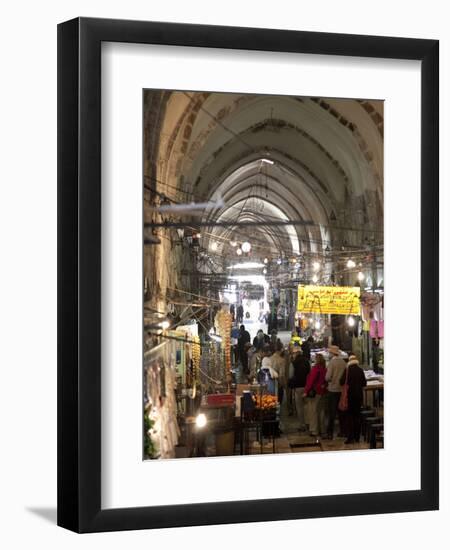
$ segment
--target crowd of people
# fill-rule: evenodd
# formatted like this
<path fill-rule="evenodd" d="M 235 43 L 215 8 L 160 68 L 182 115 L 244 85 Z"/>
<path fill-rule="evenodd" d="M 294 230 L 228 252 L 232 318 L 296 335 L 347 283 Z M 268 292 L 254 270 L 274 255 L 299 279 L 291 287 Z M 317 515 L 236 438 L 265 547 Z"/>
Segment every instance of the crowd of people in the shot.
<path fill-rule="evenodd" d="M 336 436 L 345 438 L 345 444 L 359 442 L 361 429 L 361 409 L 363 402 L 363 389 L 366 384 L 366 377 L 355 355 L 347 358 L 336 345 L 332 345 L 327 349 L 328 363 L 323 353 L 311 354 L 315 342 L 311 336 L 302 341 L 294 336 L 286 348 L 273 330 L 270 336 L 260 330 L 252 341 L 249 333 L 242 324 L 239 329 L 236 348 L 236 357 L 241 369 L 242 379 L 250 383 L 264 383 L 270 393 L 277 394 L 279 403 L 283 405 L 289 415 L 296 415 L 299 423 L 298 430 L 302 432 L 309 432 L 311 436 L 332 439 Z"/>

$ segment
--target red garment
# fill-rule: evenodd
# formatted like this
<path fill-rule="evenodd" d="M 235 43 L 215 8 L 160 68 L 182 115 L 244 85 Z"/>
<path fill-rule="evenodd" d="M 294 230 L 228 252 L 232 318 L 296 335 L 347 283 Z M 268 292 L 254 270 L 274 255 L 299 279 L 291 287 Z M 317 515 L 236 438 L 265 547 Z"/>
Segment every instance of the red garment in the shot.
<path fill-rule="evenodd" d="M 305 390 L 305 394 L 309 393 L 311 389 L 315 389 L 315 390 L 318 395 L 322 395 L 326 393 L 326 382 L 325 377 L 327 372 L 325 367 L 317 364 L 313 366 L 313 367 L 307 377 L 306 382 Z"/>

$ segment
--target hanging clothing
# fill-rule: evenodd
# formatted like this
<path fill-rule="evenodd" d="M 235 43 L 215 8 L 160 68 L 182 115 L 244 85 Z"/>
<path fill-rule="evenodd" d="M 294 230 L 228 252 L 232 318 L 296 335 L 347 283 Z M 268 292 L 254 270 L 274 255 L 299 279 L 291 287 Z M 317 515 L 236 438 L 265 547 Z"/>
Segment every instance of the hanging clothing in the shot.
<path fill-rule="evenodd" d="M 376 338 L 378 337 L 377 330 L 377 321 L 373 319 L 370 322 L 370 326 L 369 333 L 371 338 Z"/>
<path fill-rule="evenodd" d="M 382 320 L 371 320 L 370 325 L 370 336 L 373 338 L 384 338 L 384 321 Z"/>

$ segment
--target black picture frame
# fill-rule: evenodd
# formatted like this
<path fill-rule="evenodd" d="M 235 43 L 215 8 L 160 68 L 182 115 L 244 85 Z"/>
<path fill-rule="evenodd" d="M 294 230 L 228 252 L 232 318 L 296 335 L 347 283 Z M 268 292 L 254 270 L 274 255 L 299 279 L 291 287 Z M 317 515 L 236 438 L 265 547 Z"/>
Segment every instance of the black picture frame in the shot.
<path fill-rule="evenodd" d="M 78 18 L 58 25 L 58 520 L 58 525 L 77 532 L 91 532 L 183 526 L 431 510 L 438 509 L 439 498 L 438 337 L 438 189 L 439 133 L 438 92 L 439 42 L 435 40 L 351 35 L 264 29 L 83 18 Z M 433 326 L 433 331 L 427 331 L 427 346 L 421 348 L 421 490 L 389 492 L 143 507 L 101 510 L 101 49 L 103 41 L 367 57 L 419 60 L 421 65 L 421 328 Z"/>

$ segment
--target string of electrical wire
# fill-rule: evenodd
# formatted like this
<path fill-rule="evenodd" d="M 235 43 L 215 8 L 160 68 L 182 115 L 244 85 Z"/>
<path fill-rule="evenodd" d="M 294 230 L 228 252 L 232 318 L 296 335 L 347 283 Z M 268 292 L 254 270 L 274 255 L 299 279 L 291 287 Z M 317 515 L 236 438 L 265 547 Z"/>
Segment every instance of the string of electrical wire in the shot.
<path fill-rule="evenodd" d="M 332 261 L 344 256 L 351 256 L 354 260 L 365 259 L 369 256 L 378 255 L 382 252 L 384 245 L 379 244 L 377 245 L 367 245 L 363 248 L 352 247 L 346 246 L 344 250 L 336 250 L 325 252 L 302 250 L 297 256 L 304 257 L 308 257 L 319 259 L 323 261 Z M 273 255 L 268 253 L 268 243 L 259 239 L 253 235 L 252 238 L 252 245 L 254 249 L 261 249 L 261 256 L 268 257 L 273 261 L 282 257 L 286 258 L 294 256 L 291 247 L 287 248 L 278 248 L 277 254 Z M 203 231 L 201 232 L 207 235 L 214 239 L 228 244 L 230 239 L 211 232 Z M 223 253 L 216 253 L 210 250 L 202 249 L 203 253 L 208 255 L 212 259 L 223 260 Z M 163 234 L 158 235 L 171 241 L 170 237 Z M 317 240 L 313 240 L 317 244 L 323 244 L 323 241 Z M 286 235 L 279 235 L 285 240 L 287 239 Z M 309 243 L 313 242 L 312 238 L 307 240 Z M 186 227 L 195 230 L 193 226 Z M 244 239 L 247 235 L 242 234 Z"/>
<path fill-rule="evenodd" d="M 153 332 L 148 330 L 148 334 L 153 336 L 157 336 L 168 340 L 173 340 L 178 341 L 183 343 L 196 344 L 201 346 L 202 347 L 207 347 L 208 345 L 209 344 L 204 344 L 200 342 L 187 338 L 169 335 L 169 334 Z M 171 328 L 170 330 L 175 330 Z"/>
<path fill-rule="evenodd" d="M 294 253 L 291 240 L 292 235 L 279 233 L 272 231 L 270 233 L 270 238 L 275 239 L 272 245 L 263 237 L 258 237 L 258 232 L 250 235 L 237 229 L 233 240 L 241 240 L 239 241 L 251 240 L 252 247 L 262 249 L 265 253 L 271 247 L 276 247 L 276 253 L 271 252 L 275 258 L 290 256 L 311 256 L 316 257 L 340 255 L 347 255 L 367 251 L 384 246 L 379 243 L 374 243 L 370 244 L 365 242 L 357 244 L 348 244 L 347 241 L 341 242 L 334 242 L 306 236 L 302 238 L 298 238 L 299 251 Z M 211 239 L 222 241 L 215 232 L 207 232 Z M 309 250 L 308 247 L 312 245 L 316 245 L 321 248 L 317 250 Z M 261 231 L 266 230 L 265 226 L 261 223 Z M 224 240 L 229 243 L 229 238 Z"/>
<path fill-rule="evenodd" d="M 314 274 L 318 277 L 316 284 L 331 280 L 331 275 L 335 278 L 343 274 L 356 273 L 363 269 L 367 269 L 367 266 L 359 266 L 357 270 L 350 270 L 346 268 L 339 270 L 334 269 L 332 272 L 326 273 L 312 271 L 310 267 L 306 269 L 304 265 L 299 274 L 299 277 L 304 280 L 310 280 Z M 267 274 L 266 278 L 269 283 L 285 284 L 291 282 L 292 278 L 292 268 L 285 271 L 281 271 L 282 267 L 280 266 L 276 275 Z M 169 289 L 211 302 L 224 303 L 211 297 L 171 288 Z M 361 249 L 352 251 L 352 258 L 358 262 L 358 260 L 365 260 L 368 253 L 367 249 Z M 214 284 L 214 279 L 219 280 L 230 274 L 224 274 L 209 272 L 208 275 L 210 277 L 209 286 Z M 337 251 L 333 254 L 327 254 L 326 262 L 332 262 L 336 255 L 348 255 L 348 251 Z M 372 247 L 371 253 L 375 252 L 379 255 L 384 245 L 380 245 L 376 247 Z M 218 254 L 210 253 L 209 254 L 222 260 L 222 255 Z M 376 261 L 376 267 L 383 265 L 382 262 Z M 369 269 L 373 268 L 373 261 L 368 265 Z"/>
<path fill-rule="evenodd" d="M 385 246 L 382 244 L 366 245 L 362 248 L 352 247 L 347 245 L 344 250 L 331 250 L 325 253 L 327 258 L 332 259 L 336 256 L 345 256 L 352 255 L 352 257 L 361 254 L 362 256 L 382 250 Z M 252 247 L 263 249 L 266 256 L 268 243 L 252 235 Z M 296 255 L 292 251 L 292 247 L 279 249 L 277 254 L 272 257 L 277 259 L 281 256 L 287 257 Z M 230 239 L 209 231 L 202 230 L 202 233 L 210 237 L 228 244 Z M 322 257 L 325 252 L 316 252 L 305 250 L 298 255 L 317 257 Z M 223 254 L 204 250 L 207 254 L 214 257 L 223 258 Z M 324 241 L 317 239 L 311 239 L 307 239 L 308 243 L 324 244 Z M 288 240 L 289 237 L 285 234 L 275 234 L 281 239 Z M 238 234 L 247 239 L 248 235 L 237 230 L 236 234 Z M 195 231 L 198 229 L 193 226 L 186 225 L 186 228 Z"/>
<path fill-rule="evenodd" d="M 365 250 L 367 253 L 368 248 L 361 248 L 357 245 L 342 244 L 344 250 L 329 250 L 326 254 L 347 254 Z M 330 246 L 333 242 L 330 240 L 316 239 L 308 237 L 303 238 L 299 238 L 299 243 L 311 244 L 315 244 L 323 246 Z M 259 239 L 256 234 L 252 234 L 251 239 L 253 246 L 267 250 L 268 246 L 267 240 Z M 290 235 L 285 233 L 278 233 L 272 230 L 269 236 L 279 239 L 278 244 L 283 241 L 290 241 Z M 204 231 L 203 227 L 201 232 L 206 234 L 213 239 L 229 243 L 230 239 L 209 231 Z M 245 240 L 249 238 L 248 234 L 238 228 L 233 231 L 234 235 L 242 238 L 233 240 Z M 279 252 L 276 256 L 285 255 L 293 255 L 291 244 L 286 248 L 278 248 Z M 305 250 L 300 253 L 315 256 L 323 255 L 324 251 L 318 252 Z M 362 245 L 370 248 L 384 246 L 380 244 L 366 244 Z M 262 221 L 260 229 L 266 229 Z M 194 225 L 189 228 L 195 230 Z"/>
<path fill-rule="evenodd" d="M 346 257 L 351 256 L 357 263 L 361 260 L 367 261 L 367 256 L 379 256 L 384 249 L 384 245 L 376 245 L 369 248 L 355 248 L 343 250 L 336 250 L 324 253 L 309 251 L 303 251 L 298 254 L 297 257 L 301 257 L 315 259 L 326 262 L 340 261 L 342 257 Z M 292 253 L 292 249 L 279 249 L 276 255 L 268 253 L 267 248 L 267 243 L 259 245 L 255 237 L 252 237 L 252 245 L 254 249 L 261 249 L 261 253 L 256 254 L 266 258 L 273 262 L 283 257 L 287 262 L 290 256 L 295 260 L 297 255 Z M 224 257 L 223 253 L 215 252 L 201 248 L 199 251 L 208 256 L 212 261 L 216 261 L 220 265 Z M 223 241 L 228 244 L 230 239 L 223 238 Z M 213 237 L 217 237 L 214 233 L 208 233 Z"/>
<path fill-rule="evenodd" d="M 317 275 L 317 280 L 314 284 L 319 284 L 327 280 L 331 280 L 332 277 L 336 278 L 338 276 L 347 274 L 348 275 L 354 275 L 356 278 L 361 269 L 365 269 L 361 266 L 358 270 L 350 269 L 346 269 L 334 270 L 329 273 L 307 271 L 305 270 L 300 270 L 299 274 L 300 278 L 311 280 L 312 275 Z M 275 283 L 282 284 L 290 281 L 291 272 L 282 273 L 271 275 L 266 275 L 266 279 L 268 283 Z M 377 269 L 383 265 L 377 264 Z"/>
<path fill-rule="evenodd" d="M 186 291 L 178 289 L 173 288 L 171 287 L 167 287 L 168 290 L 172 290 L 173 291 L 178 292 L 196 297 L 203 299 L 204 299 L 217 302 L 220 303 L 220 300 L 216 300 L 208 297 L 202 296 L 201 295 Z"/>
<path fill-rule="evenodd" d="M 210 312 L 206 311 L 199 317 L 196 316 L 198 315 L 194 312 L 183 318 L 175 324 L 170 327 L 170 330 L 175 330 L 179 327 L 184 325 L 190 321 L 194 319 L 200 322 L 201 322 L 201 320 L 205 318 L 209 313 Z M 144 325 L 144 329 L 146 330 L 149 328 L 153 328 L 153 325 Z M 154 334 L 158 336 L 162 334 L 154 333 L 148 330 L 148 334 Z M 210 299 L 205 297 L 205 299 Z"/>
<path fill-rule="evenodd" d="M 378 233 L 382 234 L 384 233 L 383 229 L 377 229 L 365 227 L 360 227 L 340 226 L 328 224 L 321 224 L 309 221 L 299 220 L 280 220 L 280 218 L 276 216 L 268 214 L 264 214 L 264 218 L 270 221 L 280 221 L 280 225 L 284 224 L 288 226 L 293 223 L 300 222 L 304 225 L 309 226 L 344 231 L 351 231 L 367 233 Z M 170 201 L 175 204 L 184 204 L 168 196 L 163 193 L 151 188 L 146 187 L 147 190 Z M 241 215 L 242 209 L 238 206 L 231 205 L 226 207 L 226 210 L 238 210 Z M 232 219 L 226 221 L 232 222 L 236 222 L 237 227 L 239 225 L 238 218 Z M 195 200 L 208 200 L 207 196 L 206 197 L 198 198 Z M 214 227 L 215 224 L 213 220 L 210 226 L 204 226 L 207 227 Z M 156 180 L 163 185 L 170 185 L 163 182 Z M 167 222 L 166 226 L 171 228 L 171 223 Z M 250 210 L 251 211 L 245 213 L 259 214 Z M 175 189 L 182 190 L 174 186 L 170 186 Z M 185 222 L 189 224 L 193 222 Z M 261 225 L 265 224 L 261 221 Z"/>
<path fill-rule="evenodd" d="M 342 254 L 348 255 L 349 250 L 336 250 L 331 253 L 329 251 L 326 255 L 330 261 L 335 257 Z M 263 248 L 266 253 L 267 248 L 267 241 L 266 241 L 259 245 L 262 241 L 256 239 L 253 235 L 252 242 L 255 248 Z M 203 234 L 206 234 L 217 240 L 222 240 L 228 242 L 229 238 L 210 232 L 203 230 Z M 273 239 L 277 237 L 283 240 L 285 240 L 290 237 L 285 234 L 281 235 L 270 231 L 270 235 Z M 302 251 L 302 255 L 310 255 L 316 257 L 321 255 L 316 252 Z M 286 256 L 292 252 L 290 248 L 287 250 L 282 248 L 282 255 Z M 352 246 L 352 256 L 358 259 L 358 250 L 355 250 Z M 366 257 L 367 253 L 367 245 L 366 248 L 361 250 L 361 254 Z M 235 228 L 234 233 L 237 234 L 244 235 L 244 234 Z M 376 247 L 372 246 L 371 249 L 374 253 L 376 248 L 382 248 L 379 246 Z M 325 241 L 317 240 L 317 242 L 323 245 Z M 313 239 L 307 238 L 308 242 L 311 243 Z M 239 226 L 238 220 L 235 225 Z M 190 229 L 195 230 L 191 225 Z M 223 255 L 216 255 L 221 258 Z M 241 214 L 243 209 L 239 209 Z M 213 256 L 215 255 L 210 253 L 209 255 Z M 360 228 L 352 228 L 356 230 Z M 271 217 L 269 214 L 267 217 Z"/>

